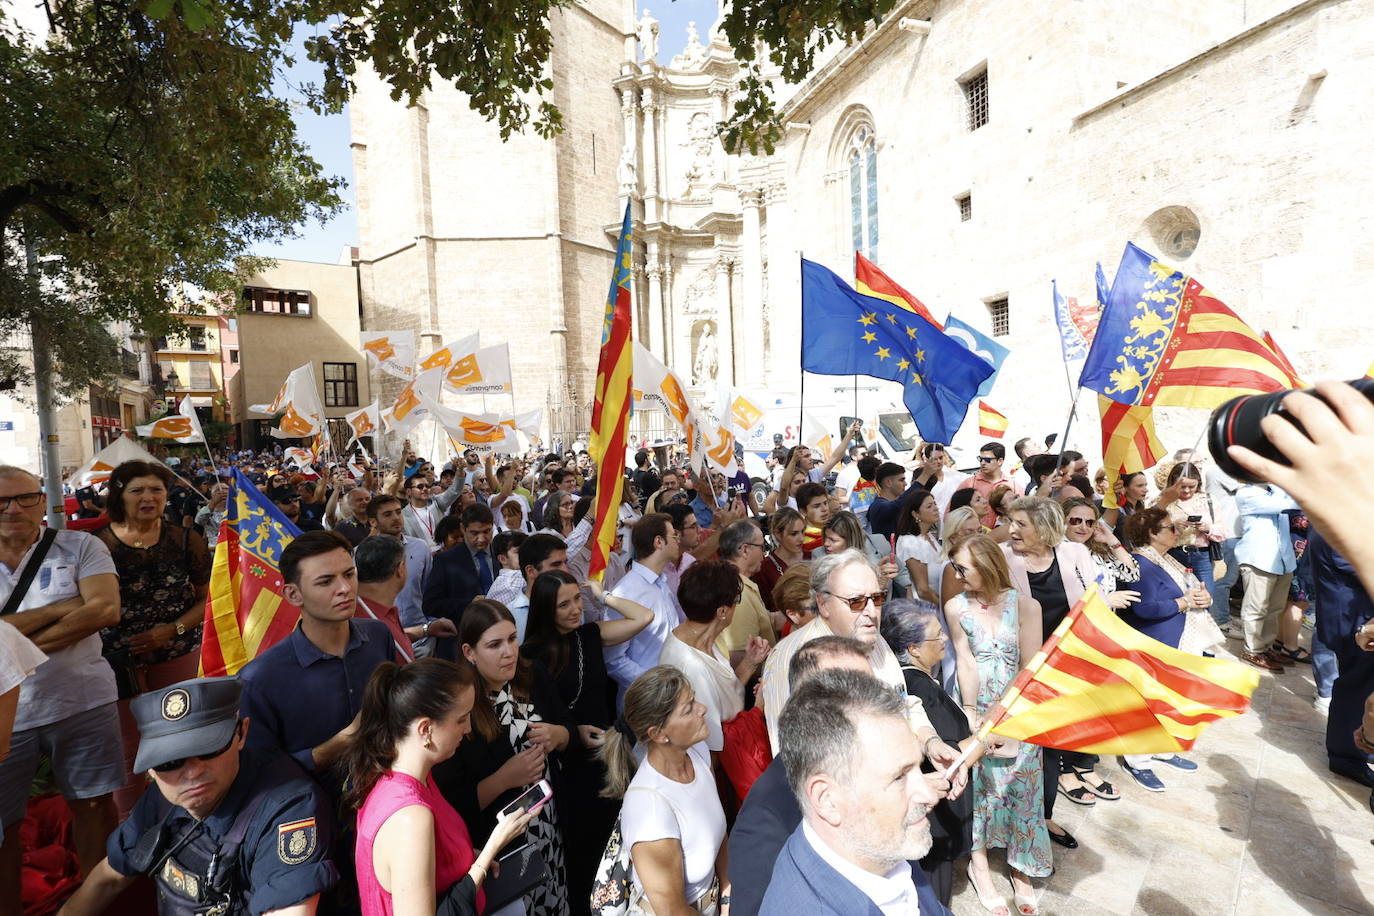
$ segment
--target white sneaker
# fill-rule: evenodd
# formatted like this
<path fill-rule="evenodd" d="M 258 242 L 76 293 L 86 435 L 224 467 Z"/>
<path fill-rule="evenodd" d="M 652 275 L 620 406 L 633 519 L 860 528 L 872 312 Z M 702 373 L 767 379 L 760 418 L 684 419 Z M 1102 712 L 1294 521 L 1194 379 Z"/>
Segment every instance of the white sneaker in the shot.
<path fill-rule="evenodd" d="M 1314 709 L 1325 716 L 1329 714 L 1330 697 L 1324 697 L 1318 696 L 1314 698 L 1312 705 Z"/>

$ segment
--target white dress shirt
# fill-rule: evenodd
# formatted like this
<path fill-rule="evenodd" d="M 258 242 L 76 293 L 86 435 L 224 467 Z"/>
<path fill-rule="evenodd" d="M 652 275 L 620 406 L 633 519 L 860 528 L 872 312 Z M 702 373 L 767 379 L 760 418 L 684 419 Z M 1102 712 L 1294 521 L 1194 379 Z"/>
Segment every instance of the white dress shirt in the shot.
<path fill-rule="evenodd" d="M 639 675 L 658 664 L 659 657 L 666 638 L 685 618 L 664 574 L 655 574 L 637 561 L 611 592 L 612 596 L 625 598 L 645 606 L 654 612 L 654 621 L 629 641 L 613 646 L 608 646 L 603 649 L 608 673 L 616 680 L 621 689 L 619 704 L 623 699 L 623 694 Z M 611 620 L 623 618 L 613 608 L 607 608 L 606 619 Z"/>
<path fill-rule="evenodd" d="M 900 862 L 884 875 L 877 875 L 855 865 L 828 846 L 811 826 L 808 820 L 803 820 L 803 835 L 814 851 L 846 880 L 871 900 L 885 916 L 919 916 L 919 900 L 909 863 Z"/>

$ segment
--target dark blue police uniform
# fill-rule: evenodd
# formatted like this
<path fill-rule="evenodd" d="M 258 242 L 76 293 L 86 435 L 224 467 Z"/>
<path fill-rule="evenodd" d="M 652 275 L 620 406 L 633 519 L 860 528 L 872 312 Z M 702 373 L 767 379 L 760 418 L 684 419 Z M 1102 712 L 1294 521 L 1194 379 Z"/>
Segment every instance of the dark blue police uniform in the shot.
<path fill-rule="evenodd" d="M 1374 691 L 1374 654 L 1359 649 L 1354 639 L 1355 631 L 1374 616 L 1374 602 L 1362 586 L 1352 565 L 1314 528 L 1309 534 L 1306 556 L 1310 560 L 1318 638 L 1337 655 L 1338 675 L 1333 685 L 1328 716 L 1326 740 L 1330 770 L 1369 785 L 1374 785 L 1367 763 L 1368 757 L 1355 746 L 1353 734 L 1362 724 L 1365 699 Z"/>
<path fill-rule="evenodd" d="M 146 791 L 127 820 L 108 838 L 107 853 L 109 866 L 124 876 L 151 875 L 157 884 L 160 916 L 252 916 L 298 904 L 336 885 L 339 873 L 331 857 L 336 825 L 323 791 L 287 756 L 275 751 L 243 750 L 239 772 L 224 799 L 204 821 L 196 821 L 185 809 L 169 804 L 155 785 Z"/>

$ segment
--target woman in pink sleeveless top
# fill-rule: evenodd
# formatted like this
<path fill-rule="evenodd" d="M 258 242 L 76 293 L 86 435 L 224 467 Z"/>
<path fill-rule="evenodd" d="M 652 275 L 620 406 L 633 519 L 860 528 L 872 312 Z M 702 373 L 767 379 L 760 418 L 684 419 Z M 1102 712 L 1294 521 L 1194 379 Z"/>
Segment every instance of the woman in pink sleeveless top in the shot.
<path fill-rule="evenodd" d="M 480 914 L 486 905 L 481 887 L 498 851 L 527 828 L 529 814 L 500 821 L 482 851 L 474 851 L 466 824 L 435 787 L 429 774 L 433 765 L 449 758 L 471 729 L 470 714 L 476 692 L 473 670 L 441 659 L 423 658 L 403 667 L 386 663 L 371 676 L 361 710 L 359 728 L 343 758 L 351 787 L 349 801 L 358 807 L 355 861 L 363 916 L 392 916 L 396 913 L 434 913 L 438 902 L 448 898 L 458 913 Z"/>

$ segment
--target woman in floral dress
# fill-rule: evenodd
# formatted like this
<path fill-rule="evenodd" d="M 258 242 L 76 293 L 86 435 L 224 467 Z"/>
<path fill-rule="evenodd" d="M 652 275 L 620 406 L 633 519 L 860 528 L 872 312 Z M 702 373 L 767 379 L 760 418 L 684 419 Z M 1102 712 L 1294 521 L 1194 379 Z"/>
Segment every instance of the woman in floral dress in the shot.
<path fill-rule="evenodd" d="M 945 607 L 957 660 L 960 692 L 965 701 L 963 708 L 975 732 L 990 708 L 998 701 L 1021 667 L 1041 645 L 1041 613 L 1036 601 L 1011 589 L 1010 571 L 1000 548 L 987 534 L 970 536 L 952 555 L 951 566 L 964 585 L 964 591 L 950 600 Z M 968 875 L 985 909 L 1001 916 L 1010 914 L 1004 899 L 990 892 L 993 882 L 988 867 L 987 848 L 1005 848 L 1018 912 L 1024 916 L 1039 913 L 1030 877 L 1046 877 L 1054 870 L 1043 809 L 1043 777 L 1040 747 L 1012 741 L 1006 750 L 1015 747 L 1014 756 L 1005 756 L 995 745 L 976 766 L 971 789 L 974 793 L 973 848 Z"/>

